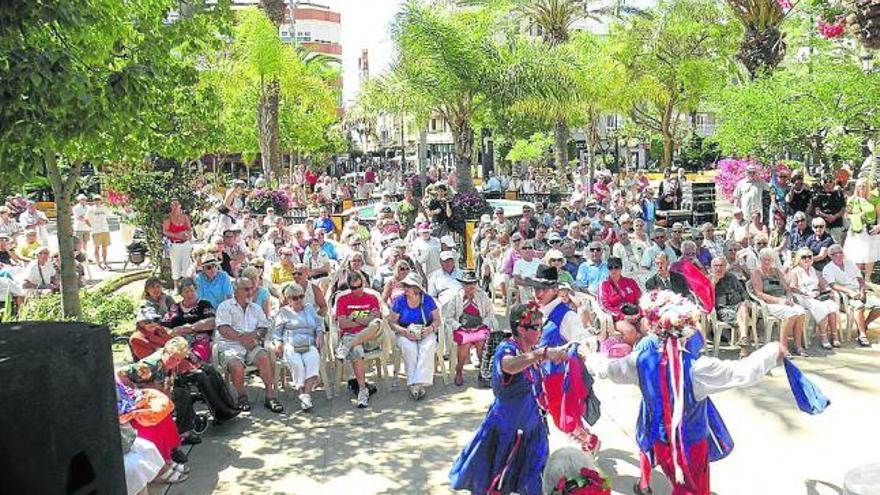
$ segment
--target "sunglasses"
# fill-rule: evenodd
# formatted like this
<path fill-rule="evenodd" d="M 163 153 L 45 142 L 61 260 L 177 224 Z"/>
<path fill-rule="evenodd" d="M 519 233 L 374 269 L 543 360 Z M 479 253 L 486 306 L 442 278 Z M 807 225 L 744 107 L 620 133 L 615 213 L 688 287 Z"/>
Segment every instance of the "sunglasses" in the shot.
<path fill-rule="evenodd" d="M 811 260 L 813 257 L 813 255 L 803 255 L 801 258 L 801 260 Z"/>
<path fill-rule="evenodd" d="M 264 265 L 260 264 L 253 265 L 255 266 L 253 267 L 258 268 L 260 269 L 264 268 Z"/>
<path fill-rule="evenodd" d="M 299 271 L 296 271 L 292 273 L 292 275 L 297 277 L 303 275 L 303 272 Z"/>
<path fill-rule="evenodd" d="M 815 229 L 823 229 L 827 226 L 825 225 L 813 225 L 812 227 Z"/>
<path fill-rule="evenodd" d="M 406 272 L 411 270 L 407 267 L 402 267 L 398 269 L 398 272 Z"/>
<path fill-rule="evenodd" d="M 305 296 L 303 295 L 298 295 L 294 296 L 291 296 L 290 299 L 295 301 L 299 300 L 303 300 Z"/>
<path fill-rule="evenodd" d="M 541 331 L 542 329 L 541 327 L 532 325 L 528 325 L 530 326 L 520 326 L 521 330 L 528 331 Z"/>
<path fill-rule="evenodd" d="M 217 266 L 213 264 L 208 264 L 210 265 L 206 265 L 202 268 L 205 270 L 213 270 L 218 268 Z"/>
<path fill-rule="evenodd" d="M 697 236 L 693 238 L 696 241 L 700 241 L 704 240 L 704 237 L 700 236 Z"/>
<path fill-rule="evenodd" d="M 562 262 L 566 261 L 562 258 L 554 258 L 550 259 L 550 262 Z"/>
<path fill-rule="evenodd" d="M 622 266 L 618 265 L 609 265 L 608 268 L 609 270 L 622 269 Z"/>
<path fill-rule="evenodd" d="M 589 248 L 589 251 L 594 252 L 602 251 L 602 248 Z"/>
<path fill-rule="evenodd" d="M 363 284 L 359 284 L 355 285 L 356 284 L 352 284 L 348 287 L 352 290 L 354 290 L 359 289 L 363 287 Z"/>
<path fill-rule="evenodd" d="M 793 221 L 795 222 L 793 223 L 803 223 L 806 221 L 803 219 L 798 219 Z"/>

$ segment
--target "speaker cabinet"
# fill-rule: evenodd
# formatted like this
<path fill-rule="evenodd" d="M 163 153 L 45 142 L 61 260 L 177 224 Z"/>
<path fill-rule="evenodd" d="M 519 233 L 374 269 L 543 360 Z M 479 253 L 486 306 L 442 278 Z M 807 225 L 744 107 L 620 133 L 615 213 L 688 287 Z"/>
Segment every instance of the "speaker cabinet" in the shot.
<path fill-rule="evenodd" d="M 0 450 L 0 494 L 81 495 L 117 495 L 126 493 L 122 450 L 118 421 L 109 328 L 80 323 L 25 322 L 0 325 Z"/>

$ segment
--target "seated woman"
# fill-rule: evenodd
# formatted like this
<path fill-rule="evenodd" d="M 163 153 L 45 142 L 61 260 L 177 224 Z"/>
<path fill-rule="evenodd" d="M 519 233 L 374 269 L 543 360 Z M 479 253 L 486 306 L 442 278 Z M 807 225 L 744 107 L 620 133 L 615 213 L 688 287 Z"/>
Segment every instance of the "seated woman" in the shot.
<path fill-rule="evenodd" d="M 194 414 L 191 397 L 185 387 L 175 386 L 174 377 L 179 366 L 189 355 L 190 350 L 186 340 L 181 337 L 174 337 L 153 353 L 117 371 L 117 380 L 124 385 L 136 388 L 150 388 L 159 390 L 172 399 L 176 413 L 175 421 L 181 442 L 185 444 L 197 444 L 201 442 L 201 438 L 193 431 L 193 420 Z"/>
<path fill-rule="evenodd" d="M 750 281 L 755 297 L 766 304 L 771 316 L 780 320 L 780 348 L 783 353 L 788 353 L 788 337 L 793 336 L 795 343 L 795 355 L 807 356 L 803 343 L 803 337 L 806 313 L 804 308 L 795 303 L 790 292 L 785 276 L 775 265 L 776 251 L 771 248 L 764 248 L 759 251 L 759 260 L 758 269 L 752 272 Z"/>
<path fill-rule="evenodd" d="M 302 411 L 312 410 L 311 393 L 318 379 L 320 367 L 320 356 L 324 341 L 324 330 L 323 321 L 312 306 L 304 302 L 305 293 L 302 287 L 294 283 L 285 286 L 282 291 L 287 304 L 279 308 L 274 320 L 273 340 L 276 356 L 284 362 L 291 371 L 294 387 L 298 390 Z"/>
<path fill-rule="evenodd" d="M 323 291 L 316 283 L 310 280 L 311 272 L 304 264 L 296 264 L 293 274 L 293 282 L 304 289 L 305 297 L 305 303 L 313 306 L 321 317 L 326 317 L 328 310 L 328 304 Z M 286 304 L 282 295 L 281 305 Z"/>
<path fill-rule="evenodd" d="M 156 319 L 160 319 L 168 312 L 170 307 L 174 302 L 173 298 L 164 292 L 162 282 L 159 277 L 150 277 L 145 281 L 140 310 L 140 314 L 155 315 Z"/>
<path fill-rule="evenodd" d="M 547 265 L 556 267 L 558 275 L 558 281 L 573 286 L 575 283 L 574 277 L 565 269 L 566 259 L 565 255 L 560 251 L 556 249 L 550 249 L 545 255 L 542 262 Z"/>
<path fill-rule="evenodd" d="M 604 310 L 612 315 L 616 331 L 621 334 L 621 340 L 630 346 L 634 345 L 641 336 L 640 323 L 642 315 L 638 305 L 641 295 L 641 291 L 636 281 L 630 278 L 622 276 L 622 259 L 615 257 L 610 257 L 607 263 L 610 276 L 600 285 L 599 298 L 600 303 Z"/>
<path fill-rule="evenodd" d="M 173 484 L 187 481 L 190 470 L 184 463 L 188 460 L 186 454 L 180 450 L 180 437 L 173 422 L 172 407 L 168 407 L 168 398 L 162 394 L 149 394 L 116 381 L 117 409 L 123 443 L 125 474 L 128 495 L 143 495 L 149 483 L 160 483 Z"/>
<path fill-rule="evenodd" d="M 190 345 L 193 353 L 204 362 L 211 362 L 211 350 L 210 346 L 211 334 L 215 328 L 214 321 L 214 309 L 208 301 L 199 299 L 193 279 L 187 278 L 179 279 L 178 293 L 182 298 L 179 303 L 172 303 L 162 318 L 161 322 L 164 327 L 172 329 L 172 334 L 185 337 Z M 135 352 L 141 356 L 154 352 L 154 347 L 142 351 Z"/>
<path fill-rule="evenodd" d="M 789 271 L 788 276 L 789 287 L 800 305 L 810 312 L 816 322 L 821 340 L 821 344 L 824 349 L 836 348 L 841 346 L 838 327 L 838 303 L 830 297 L 830 288 L 823 278 L 822 274 L 813 267 L 813 253 L 807 246 L 798 250 L 795 255 L 795 266 Z M 829 344 L 829 329 L 833 341 Z"/>
<path fill-rule="evenodd" d="M 411 269 L 409 263 L 404 260 L 398 260 L 394 266 L 393 276 L 386 282 L 380 299 L 385 303 L 389 305 L 400 296 L 404 294 L 404 289 L 403 282 L 410 273 Z"/>
<path fill-rule="evenodd" d="M 458 280 L 462 285 L 450 302 L 446 323 L 449 329 L 453 329 L 453 339 L 457 346 L 457 361 L 454 382 L 456 386 L 462 386 L 464 382 L 462 373 L 463 367 L 469 360 L 471 347 L 475 347 L 478 358 L 483 356 L 483 346 L 490 332 L 495 332 L 499 330 L 492 303 L 488 295 L 482 290 L 477 287 L 478 279 L 475 271 L 466 270 Z M 483 381 L 482 376 L 478 376 L 478 380 Z"/>
<path fill-rule="evenodd" d="M 392 331 L 398 336 L 398 342 L 404 361 L 410 394 L 414 400 L 421 400 L 426 394 L 425 387 L 433 384 L 434 359 L 437 342 L 436 333 L 441 323 L 439 308 L 433 298 L 425 292 L 421 277 L 411 272 L 402 282 L 405 289 L 404 294 L 393 300 L 389 322 Z"/>

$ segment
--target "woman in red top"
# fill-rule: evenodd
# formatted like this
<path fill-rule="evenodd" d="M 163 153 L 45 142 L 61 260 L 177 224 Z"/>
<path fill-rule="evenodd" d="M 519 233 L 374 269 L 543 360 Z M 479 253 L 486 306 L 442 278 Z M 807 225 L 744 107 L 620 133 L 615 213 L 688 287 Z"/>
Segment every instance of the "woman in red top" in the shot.
<path fill-rule="evenodd" d="M 622 267 L 622 259 L 617 257 L 610 257 L 608 261 L 609 278 L 600 285 L 599 299 L 604 310 L 612 315 L 616 330 L 622 334 L 622 340 L 632 346 L 640 337 L 640 320 L 642 316 L 638 304 L 642 292 L 635 280 L 621 275 Z"/>

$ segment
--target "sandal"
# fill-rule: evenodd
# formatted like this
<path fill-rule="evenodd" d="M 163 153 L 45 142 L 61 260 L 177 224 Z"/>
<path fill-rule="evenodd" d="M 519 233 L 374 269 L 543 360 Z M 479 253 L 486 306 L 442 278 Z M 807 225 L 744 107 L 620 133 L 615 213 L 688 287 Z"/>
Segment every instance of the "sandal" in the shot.
<path fill-rule="evenodd" d="M 185 474 L 174 469 L 173 466 L 165 470 L 165 472 L 157 477 L 154 482 L 158 483 L 169 484 L 174 484 L 183 482 L 188 480 L 188 476 Z"/>
<path fill-rule="evenodd" d="M 857 341 L 858 345 L 862 347 L 871 347 L 871 343 L 870 342 L 866 336 L 858 336 Z"/>
<path fill-rule="evenodd" d="M 190 468 L 184 464 L 174 463 L 173 462 L 172 469 L 182 474 L 187 475 L 191 472 L 191 468 Z"/>
<path fill-rule="evenodd" d="M 832 344 L 826 341 L 821 343 L 821 347 L 826 350 L 831 350 L 832 348 Z"/>
<path fill-rule="evenodd" d="M 274 413 L 279 413 L 283 412 L 284 408 L 280 401 L 274 398 L 266 399 L 264 403 L 264 407 L 265 407 Z"/>
<path fill-rule="evenodd" d="M 236 406 L 240 411 L 247 412 L 251 410 L 251 406 L 248 397 L 245 395 L 241 395 L 238 399 Z"/>

